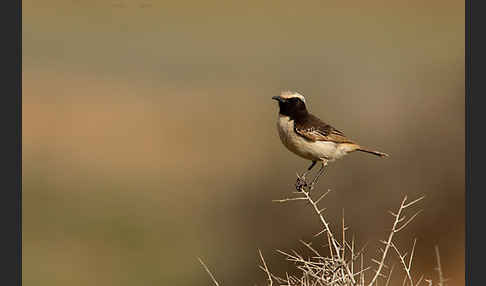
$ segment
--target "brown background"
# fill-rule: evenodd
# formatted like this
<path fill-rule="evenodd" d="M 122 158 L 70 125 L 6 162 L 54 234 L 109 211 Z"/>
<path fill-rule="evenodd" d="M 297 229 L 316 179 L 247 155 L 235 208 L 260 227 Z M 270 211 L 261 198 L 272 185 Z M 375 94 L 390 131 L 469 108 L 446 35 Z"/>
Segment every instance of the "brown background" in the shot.
<path fill-rule="evenodd" d="M 262 250 L 271 269 L 280 274 L 292 268 L 274 250 L 301 249 L 298 239 L 310 240 L 320 225 L 309 209 L 300 204 L 279 205 L 270 201 L 290 196 L 297 171 L 302 171 L 309 163 L 287 152 L 279 141 L 275 125 L 278 107 L 270 98 L 286 88 L 305 94 L 311 111 L 362 144 L 392 154 L 387 161 L 364 154 L 353 154 L 331 165 L 318 190 L 333 189 L 325 203 L 328 219 L 338 223 L 344 207 L 345 217 L 360 246 L 368 241 L 367 262 L 376 255 L 378 240 L 384 238 L 392 223 L 387 210 L 397 207 L 404 194 L 412 198 L 427 195 L 418 208 L 424 209 L 413 225 L 400 235 L 399 246 L 409 248 L 414 237 L 418 237 L 414 274 L 436 279 L 434 245 L 440 246 L 444 271 L 450 285 L 464 285 L 464 3 L 460 1 L 179 1 L 23 1 L 23 277 L 25 285 L 211 285 L 196 257 L 201 256 L 223 285 L 263 285 L 265 276 L 258 268 L 258 249 Z"/>

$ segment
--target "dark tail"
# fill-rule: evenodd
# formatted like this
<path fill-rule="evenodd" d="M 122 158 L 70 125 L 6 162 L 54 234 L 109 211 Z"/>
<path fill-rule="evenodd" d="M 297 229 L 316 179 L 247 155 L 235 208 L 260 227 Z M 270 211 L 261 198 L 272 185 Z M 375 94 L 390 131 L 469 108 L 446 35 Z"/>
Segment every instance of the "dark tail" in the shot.
<path fill-rule="evenodd" d="M 389 157 L 389 155 L 385 153 L 377 151 L 369 150 L 365 149 L 361 147 L 362 148 L 358 148 L 357 151 L 365 152 L 368 153 L 381 157 Z"/>

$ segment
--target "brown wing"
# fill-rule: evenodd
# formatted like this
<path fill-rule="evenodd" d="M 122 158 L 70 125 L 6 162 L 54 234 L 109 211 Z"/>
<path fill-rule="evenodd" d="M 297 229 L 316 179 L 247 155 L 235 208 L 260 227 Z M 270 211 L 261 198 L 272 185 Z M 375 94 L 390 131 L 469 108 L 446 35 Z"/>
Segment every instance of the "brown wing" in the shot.
<path fill-rule="evenodd" d="M 345 137 L 343 133 L 330 125 L 325 123 L 318 118 L 310 114 L 308 115 L 305 121 L 300 122 L 296 122 L 294 128 L 296 133 L 305 138 L 313 142 L 318 141 L 329 141 L 337 143 L 346 143 L 357 144 L 349 139 Z"/>

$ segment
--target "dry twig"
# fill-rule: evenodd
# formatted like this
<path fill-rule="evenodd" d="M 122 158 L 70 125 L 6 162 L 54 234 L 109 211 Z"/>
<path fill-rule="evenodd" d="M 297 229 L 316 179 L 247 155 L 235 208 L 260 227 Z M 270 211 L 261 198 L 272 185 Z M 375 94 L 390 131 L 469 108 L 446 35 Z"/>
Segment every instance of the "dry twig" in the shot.
<path fill-rule="evenodd" d="M 201 258 L 198 258 L 199 261 L 202 265 L 208 274 L 211 278 L 213 282 L 216 286 L 219 286 L 219 284 L 209 269 L 206 265 L 202 260 Z"/>
<path fill-rule="evenodd" d="M 391 230 L 386 240 L 379 241 L 385 246 L 379 249 L 382 255 L 377 259 L 370 259 L 376 264 L 375 269 L 364 265 L 364 245 L 360 251 L 356 252 L 355 238 L 353 234 L 351 242 L 347 241 L 346 230 L 349 230 L 344 221 L 344 209 L 341 225 L 341 241 L 338 241 L 324 215 L 326 208 L 322 208 L 320 204 L 330 191 L 329 189 L 315 200 L 311 194 L 312 187 L 302 183 L 298 188 L 297 196 L 273 201 L 280 203 L 296 201 L 304 201 L 310 206 L 322 226 L 322 230 L 313 237 L 326 233 L 329 250 L 329 256 L 322 255 L 316 247 L 312 246 L 311 242 L 300 241 L 311 254 L 308 258 L 291 249 L 290 253 L 279 250 L 276 251 L 284 256 L 286 260 L 295 264 L 295 268 L 299 273 L 294 275 L 287 273 L 282 277 L 272 274 L 269 270 L 260 250 L 258 252 L 263 266 L 259 266 L 266 274 L 269 286 L 273 286 L 275 282 L 279 286 L 342 286 L 346 285 L 361 286 L 373 286 L 378 285 L 379 277 L 386 278 L 386 285 L 390 285 L 394 266 L 385 275 L 383 270 L 389 268 L 385 263 L 391 248 L 395 251 L 405 273 L 403 285 L 418 286 L 423 281 L 428 282 L 432 286 L 432 281 L 421 276 L 414 285 L 412 274 L 412 263 L 414 256 L 416 241 L 415 239 L 407 262 L 407 253 L 402 254 L 395 243 L 395 235 L 405 229 L 416 217 L 421 211 L 416 212 L 407 219 L 405 212 L 424 198 L 423 196 L 408 203 L 405 195 L 399 207 L 395 212 L 389 212 L 394 219 Z M 436 246 L 437 266 L 439 277 L 438 286 L 445 286 L 438 248 Z M 199 259 L 216 286 L 220 286 L 205 264 Z M 365 273 L 372 269 L 374 273 L 368 280 Z M 358 258 L 356 269 L 355 273 L 355 262 Z"/>

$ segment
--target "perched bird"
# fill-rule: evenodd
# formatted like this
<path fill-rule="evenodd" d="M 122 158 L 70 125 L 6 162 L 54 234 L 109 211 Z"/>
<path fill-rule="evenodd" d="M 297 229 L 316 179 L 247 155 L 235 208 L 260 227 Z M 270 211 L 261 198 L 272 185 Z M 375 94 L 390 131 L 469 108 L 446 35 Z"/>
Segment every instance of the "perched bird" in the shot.
<path fill-rule="evenodd" d="M 277 123 L 277 127 L 280 139 L 284 146 L 292 152 L 305 159 L 313 161 L 307 171 L 298 177 L 297 188 L 307 184 L 304 179 L 318 161 L 322 163 L 320 170 L 312 182 L 311 186 L 311 190 L 324 171 L 325 166 L 330 162 L 334 161 L 341 158 L 349 153 L 356 151 L 364 152 L 381 157 L 387 157 L 388 154 L 368 149 L 349 139 L 340 131 L 322 121 L 317 117 L 307 111 L 305 97 L 297 92 L 286 91 L 277 96 L 271 97 L 279 103 L 279 111 Z"/>

